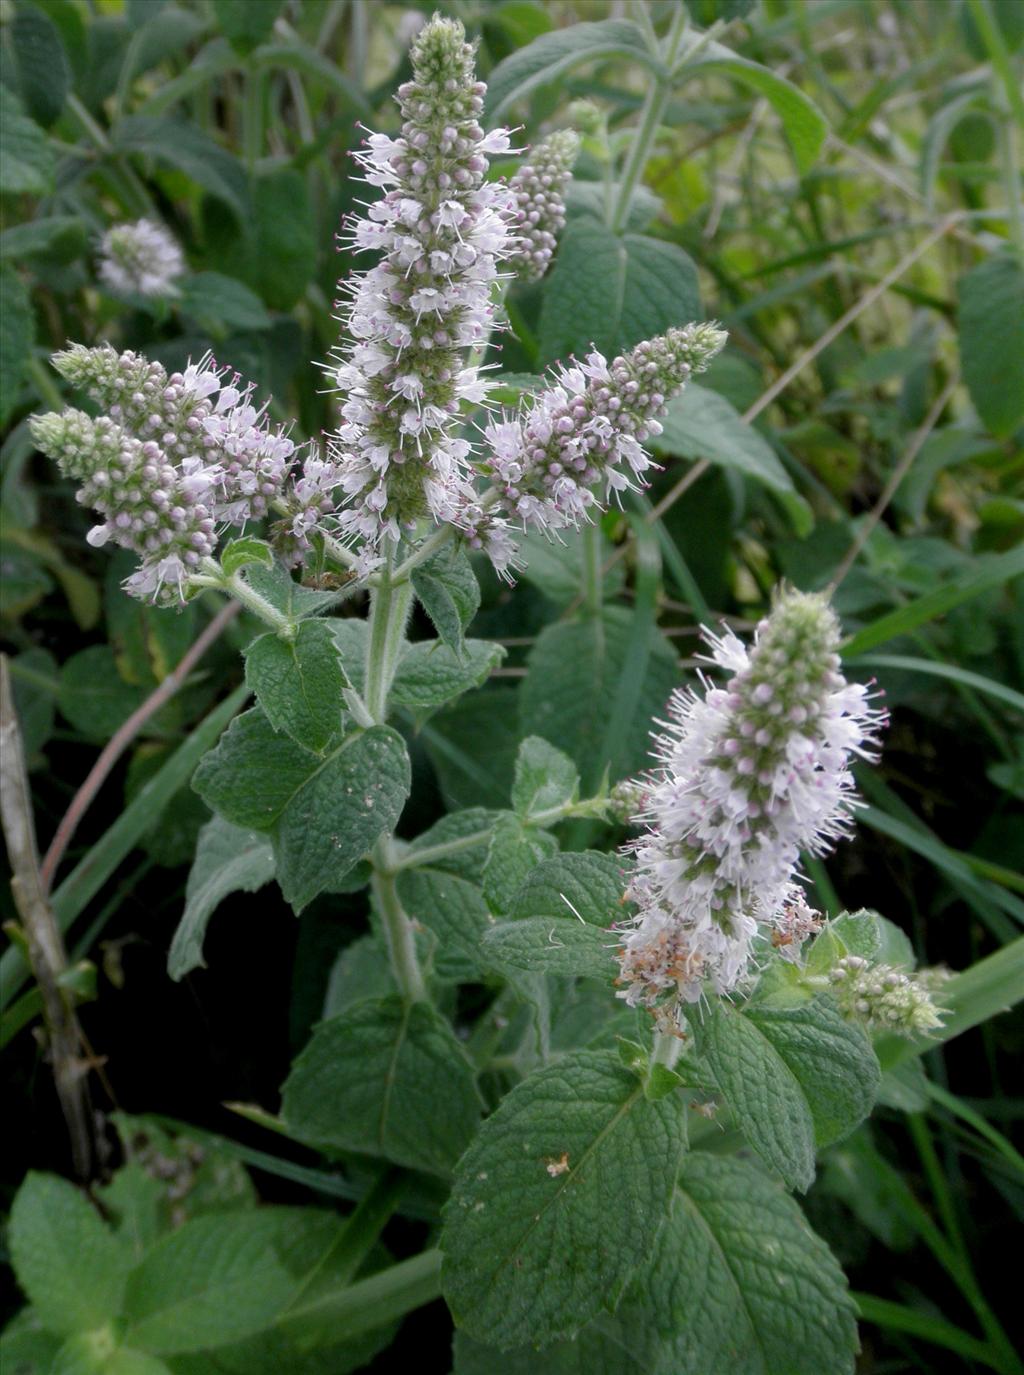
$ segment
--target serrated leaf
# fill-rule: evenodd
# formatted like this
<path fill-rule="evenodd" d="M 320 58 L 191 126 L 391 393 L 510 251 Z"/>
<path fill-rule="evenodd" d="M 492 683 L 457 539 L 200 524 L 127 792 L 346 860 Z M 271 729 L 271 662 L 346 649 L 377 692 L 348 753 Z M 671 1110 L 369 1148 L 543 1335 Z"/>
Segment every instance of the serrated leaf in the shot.
<path fill-rule="evenodd" d="M 429 866 L 479 883 L 489 848 L 491 832 L 501 813 L 481 807 L 473 807 L 447 814 L 426 831 L 421 833 L 410 845 L 410 851 L 416 852 L 457 841 L 466 843 L 461 848 L 431 860 Z"/>
<path fill-rule="evenodd" d="M 293 1227 L 295 1215 L 285 1208 L 211 1214 L 188 1221 L 153 1247 L 130 1277 L 125 1291 L 125 1342 L 142 1350 L 167 1355 L 226 1345 L 271 1326 L 292 1295 L 295 1281 L 278 1255 L 290 1222 Z"/>
<path fill-rule="evenodd" d="M 799 1082 L 753 1021 L 719 1002 L 706 1026 L 705 1057 L 746 1139 L 790 1187 L 806 1191 L 815 1178 L 814 1123 L 810 1108 Z"/>
<path fill-rule="evenodd" d="M 525 971 L 575 977 L 589 977 L 609 981 L 617 971 L 614 961 L 615 939 L 607 931 L 570 918 L 530 918 L 499 923 L 486 931 L 483 941 L 484 952 L 497 964 L 506 964 Z"/>
<path fill-rule="evenodd" d="M 505 812 L 495 824 L 483 874 L 483 890 L 491 911 L 497 915 L 503 915 L 510 909 L 521 886 L 535 866 L 556 852 L 558 845 L 556 838 L 548 832 L 525 825 L 517 816 Z"/>
<path fill-rule="evenodd" d="M 275 731 L 261 708 L 255 707 L 237 716 L 214 748 L 202 758 L 192 780 L 193 788 L 211 808 L 229 821 L 242 828 L 269 832 L 290 801 L 320 763 L 317 757 L 299 746 L 287 736 Z"/>
<path fill-rule="evenodd" d="M 826 1145 L 846 1135 L 871 1111 L 879 1083 L 879 1067 L 867 1039 L 861 1030 L 845 1022 L 830 999 L 819 998 L 808 1004 L 783 1008 L 751 1007 L 741 1014 L 719 1003 L 708 1024 L 705 1051 L 712 1072 L 748 1141 L 791 1187 L 806 1190 L 814 1179 L 816 1145 Z"/>
<path fill-rule="evenodd" d="M 387 997 L 395 994 L 397 990 L 390 968 L 387 950 L 382 940 L 374 935 L 368 934 L 356 938 L 340 952 L 330 970 L 322 1013 L 324 1021 L 338 1016 L 362 1001 Z"/>
<path fill-rule="evenodd" d="M 380 1156 L 399 1164 L 445 1175 L 470 1140 L 479 1118 L 480 1103 L 471 1066 L 448 1024 L 432 1006 L 423 1002 L 408 1004 L 397 997 L 363 1001 L 340 1016 L 320 1024 L 294 1065 L 283 1090 L 282 1114 L 291 1131 L 314 1144 Z"/>
<path fill-rule="evenodd" d="M 148 694 L 147 687 L 127 683 L 119 674 L 114 653 L 109 645 L 93 645 L 71 656 L 61 667 L 58 694 L 58 706 L 65 718 L 87 738 L 98 743 L 105 743 L 142 703 Z"/>
<path fill-rule="evenodd" d="M 659 1365 L 663 1344 L 657 1335 L 638 1322 L 636 1311 L 623 1305 L 615 1314 L 601 1314 L 572 1340 L 555 1342 L 539 1351 L 532 1345 L 501 1352 L 474 1340 L 463 1331 L 455 1332 L 453 1375 L 553 1375 L 669 1375 Z"/>
<path fill-rule="evenodd" d="M 277 878 L 286 901 L 298 912 L 320 893 L 340 881 L 371 849 L 381 835 L 392 833 L 411 789 L 410 759 L 402 737 L 390 727 L 378 726 L 349 736 L 322 761 L 297 790 L 280 816 L 273 836 Z"/>
<path fill-rule="evenodd" d="M 769 444 L 753 427 L 743 420 L 726 397 L 691 382 L 670 401 L 662 420 L 663 432 L 651 443 L 658 451 L 692 459 L 703 459 L 738 472 L 777 493 L 788 511 L 799 534 L 806 534 L 812 523 L 810 508 L 794 489 L 792 481 Z"/>
<path fill-rule="evenodd" d="M 618 942 L 609 927 L 625 915 L 622 897 L 625 882 L 620 858 L 594 852 L 568 853 L 536 865 L 518 892 L 510 914 L 514 920 L 493 927 L 484 937 L 484 948 L 496 959 L 525 970 L 609 980 L 617 973 L 613 954 Z"/>
<path fill-rule="evenodd" d="M 645 1320 L 663 1335 L 671 1348 L 659 1371 L 666 1375 L 709 1375 L 710 1371 L 749 1375 L 852 1375 L 858 1345 L 854 1308 L 841 1270 L 825 1243 L 811 1231 L 798 1205 L 752 1165 L 731 1157 L 694 1152 L 684 1157 L 670 1216 L 653 1243 L 653 1265 L 636 1280 L 625 1301 L 638 1309 L 637 1326 Z"/>
<path fill-rule="evenodd" d="M 63 1335 L 104 1327 L 120 1314 L 126 1280 L 133 1263 L 132 1251 L 118 1240 L 79 1190 L 58 1176 L 29 1172 L 12 1205 L 9 1238 L 12 1262 L 19 1283 L 49 1331 Z"/>
<path fill-rule="evenodd" d="M 480 588 L 468 557 L 463 549 L 449 545 L 412 571 L 411 579 L 415 593 L 443 642 L 459 657 L 463 654 L 464 635 L 480 605 Z"/>
<path fill-rule="evenodd" d="M 636 1078 L 622 1067 L 615 1052 L 577 1051 L 519 1083 L 486 1121 L 460 1162 L 452 1195 L 444 1210 L 442 1286 L 455 1320 L 471 1336 L 502 1348 L 527 1343 L 541 1344 L 577 1332 L 614 1300 L 622 1284 L 649 1253 L 652 1225 L 667 1205 L 683 1143 L 683 1103 L 674 1098 L 648 1103 Z"/>
<path fill-rule="evenodd" d="M 275 730 L 284 732 L 300 745 L 320 754 L 341 729 L 344 689 L 349 686 L 329 623 L 322 620 L 308 619 L 301 622 L 293 639 L 287 641 L 270 632 L 258 638 L 245 650 L 246 680 Z"/>
<path fill-rule="evenodd" d="M 263 711 L 257 707 L 236 718 L 215 749 L 204 756 L 193 778 L 193 787 L 213 810 L 240 827 L 272 832 L 277 877 L 285 898 L 298 912 L 319 893 L 336 886 L 371 848 L 381 834 L 392 832 L 410 790 L 410 766 L 407 750 L 399 734 L 387 726 L 349 733 L 324 756 L 314 754 L 273 730 Z"/>
<path fill-rule="evenodd" d="M 185 909 L 172 941 L 168 959 L 168 973 L 172 979 L 179 980 L 195 968 L 205 966 L 202 951 L 205 934 L 210 917 L 224 898 L 235 891 L 254 892 L 270 881 L 275 871 L 273 851 L 269 840 L 261 834 L 238 827 L 221 817 L 215 817 L 203 827 L 187 883 Z"/>
<path fill-rule="evenodd" d="M 880 1069 L 868 1039 L 860 1027 L 845 1021 L 830 998 L 821 996 L 810 1003 L 786 1009 L 749 1008 L 745 1014 L 768 1041 L 793 1074 L 807 1099 L 814 1125 L 815 1143 L 820 1149 L 847 1136 L 871 1111 L 879 1087 Z"/>
<path fill-rule="evenodd" d="M 407 645 L 401 657 L 388 699 L 395 705 L 421 710 L 441 705 L 482 684 L 503 659 L 506 652 L 500 645 L 478 640 L 465 640 L 462 656 L 440 640 L 419 642 Z"/>
<path fill-rule="evenodd" d="M 542 35 L 498 64 L 488 77 L 487 100 L 487 118 L 493 124 L 509 105 L 520 99 L 537 85 L 553 82 L 566 71 L 581 63 L 612 57 L 625 57 L 653 68 L 654 60 L 641 29 L 629 19 L 609 19 L 594 23 L 580 22 Z"/>
<path fill-rule="evenodd" d="M 960 278 L 957 288 L 959 305 L 959 344 L 962 370 L 974 405 L 988 430 L 998 438 L 1007 438 L 1024 421 L 1024 265 L 1017 254 L 1008 250 L 992 256 Z"/>
<path fill-rule="evenodd" d="M 578 796 L 579 776 L 573 761 L 561 751 L 540 737 L 530 736 L 521 742 L 517 756 L 511 798 L 514 811 L 524 819 L 564 805 Z"/>
<path fill-rule="evenodd" d="M 635 234 L 618 236 L 605 226 L 585 217 L 570 223 L 560 238 L 558 255 L 545 287 L 540 324 L 540 354 L 543 364 L 574 354 L 584 355 L 593 346 L 609 357 L 668 329 L 700 318 L 701 310 L 696 268 L 687 254 L 675 244 Z"/>
<path fill-rule="evenodd" d="M 43 132 L 37 124 L 23 113 L 21 103 L 6 85 L 0 85 L 0 193 L 42 195 L 51 189 L 54 172 L 54 158 Z"/>
<path fill-rule="evenodd" d="M 230 577 L 244 567 L 258 565 L 267 568 L 273 567 L 274 559 L 272 548 L 264 541 L 251 536 L 247 536 L 228 541 L 221 555 L 221 565 L 226 575 Z"/>
<path fill-rule="evenodd" d="M 780 118 L 799 170 L 807 172 L 818 158 L 828 131 L 828 124 L 819 109 L 800 89 L 768 68 L 739 55 L 723 45 L 713 41 L 708 42 L 702 34 L 700 38 L 701 49 L 696 58 L 688 60 L 684 52 L 682 60 L 685 64 L 677 76 L 677 81 L 695 75 L 722 74 L 749 87 L 768 100 Z"/>
<path fill-rule="evenodd" d="M 401 873 L 398 879 L 398 890 L 404 909 L 410 918 L 435 935 L 438 944 L 433 956 L 434 972 L 443 980 L 462 982 L 481 977 L 487 970 L 482 943 L 484 933 L 492 926 L 492 919 L 480 887 L 464 878 L 424 866 Z"/>
<path fill-rule="evenodd" d="M 606 741 L 609 712 L 633 648 L 632 613 L 623 607 L 608 607 L 597 617 L 548 625 L 530 651 L 527 676 L 520 690 L 520 726 L 524 735 L 542 736 L 574 759 L 587 787 L 596 785 L 609 761 L 601 757 Z M 650 756 L 650 720 L 660 714 L 679 677 L 675 652 L 659 633 L 651 633 L 650 653 L 634 714 L 623 726 L 624 737 L 616 776 L 627 776 L 641 768 Z"/>

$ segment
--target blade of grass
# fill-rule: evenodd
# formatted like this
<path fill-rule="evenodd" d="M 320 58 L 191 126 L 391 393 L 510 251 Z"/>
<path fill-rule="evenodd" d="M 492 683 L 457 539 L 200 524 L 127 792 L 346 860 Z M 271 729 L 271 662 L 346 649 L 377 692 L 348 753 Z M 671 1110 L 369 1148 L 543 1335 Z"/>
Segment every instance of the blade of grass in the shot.
<path fill-rule="evenodd" d="M 943 1319 L 876 1296 L 854 1291 L 851 1296 L 855 1301 L 863 1319 L 883 1329 L 899 1332 L 916 1337 L 954 1352 L 966 1359 L 979 1362 L 994 1370 L 1003 1372 L 1005 1368 L 988 1344 Z"/>
<path fill-rule="evenodd" d="M 954 608 L 989 590 L 1024 574 L 1024 545 L 990 558 L 978 569 L 958 578 L 902 607 L 882 616 L 847 639 L 840 648 L 844 658 L 851 659 L 939 617 Z"/>

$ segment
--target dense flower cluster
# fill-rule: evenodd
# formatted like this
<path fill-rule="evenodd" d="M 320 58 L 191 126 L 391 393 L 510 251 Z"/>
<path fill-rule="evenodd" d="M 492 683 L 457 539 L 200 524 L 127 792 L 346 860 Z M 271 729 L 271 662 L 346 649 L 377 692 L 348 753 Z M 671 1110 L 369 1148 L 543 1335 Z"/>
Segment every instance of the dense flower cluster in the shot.
<path fill-rule="evenodd" d="M 521 417 L 506 416 L 489 424 L 484 431 L 489 451 L 484 467 L 498 486 L 485 519 L 502 518 L 525 529 L 532 528 L 548 533 L 588 520 L 616 494 L 642 485 L 651 461 L 643 443 L 661 431 L 657 416 L 692 374 L 703 372 L 724 344 L 727 335 L 713 324 L 697 324 L 671 330 L 608 362 L 595 351 L 584 361 L 558 371 L 554 383 L 537 396 L 531 408 Z"/>
<path fill-rule="evenodd" d="M 697 1001 L 706 985 L 722 994 L 740 984 L 751 962 L 754 938 L 761 934 L 792 956 L 818 921 L 803 901 L 796 879 L 800 851 L 821 855 L 848 831 L 855 800 L 849 761 L 853 753 L 868 757 L 884 715 L 872 707 L 865 687 L 847 683 L 839 671 L 839 624 L 823 596 L 788 591 L 760 625 L 749 651 L 729 630 L 720 636 L 705 633 L 713 662 L 731 674 L 727 686 L 676 692 L 670 702 L 665 732 L 657 740 L 658 769 L 651 775 L 642 816 L 648 831 L 631 847 L 637 865 L 627 894 L 640 908 L 620 952 L 622 995 L 633 1006 Z"/>
<path fill-rule="evenodd" d="M 82 484 L 77 499 L 98 511 L 104 520 L 89 533 L 90 542 L 99 545 L 111 540 L 139 554 L 143 565 L 125 584 L 132 595 L 164 601 L 182 597 L 187 577 L 215 547 L 217 526 L 239 526 L 266 514 L 271 503 L 283 498 L 292 465 L 295 446 L 282 429 L 269 426 L 265 412 L 252 404 L 252 385 L 240 386 L 238 376 L 217 368 L 209 356 L 170 376 L 161 365 L 132 352 L 118 353 L 108 345 L 93 349 L 75 345 L 54 357 L 54 366 L 75 386 L 87 391 L 105 412 L 96 422 L 77 410 L 33 418 L 32 431 L 39 447 Z"/>
<path fill-rule="evenodd" d="M 941 1026 L 941 1015 L 933 997 L 934 986 L 944 977 L 942 971 L 906 972 L 885 964 L 872 964 L 861 956 L 849 955 L 838 962 L 829 973 L 831 992 L 846 1015 L 865 1024 L 870 1030 L 884 1030 L 905 1034 L 926 1033 Z"/>
<path fill-rule="evenodd" d="M 171 234 L 159 223 L 143 218 L 136 222 L 117 225 L 108 230 L 102 239 L 99 272 L 100 279 L 115 291 L 135 294 L 150 298 L 160 298 L 177 294 L 175 284 L 186 269 L 181 249 Z"/>
<path fill-rule="evenodd" d="M 358 567 L 365 572 L 379 562 L 385 545 L 424 516 L 458 524 L 462 507 L 474 498 L 468 475 L 469 443 L 457 434 L 461 403 L 483 401 L 487 388 L 469 351 L 485 346 L 495 317 L 491 290 L 514 243 L 515 198 L 505 183 L 484 181 L 489 156 L 510 149 L 506 130 L 484 133 L 479 123 L 485 87 L 474 78 L 473 51 L 459 22 L 435 16 L 417 35 L 411 51 L 413 77 L 397 93 L 404 123 L 397 139 L 373 133 L 358 156 L 369 184 L 386 192 L 349 231 L 355 248 L 384 252 L 379 264 L 345 284 L 351 298 L 344 315 L 352 341 L 341 353 L 335 377 L 344 396 L 341 426 L 329 449 L 347 505 L 337 519 L 343 536 L 362 543 Z"/>
<path fill-rule="evenodd" d="M 511 178 L 510 185 L 515 195 L 519 213 L 517 228 L 519 243 L 508 265 L 523 281 L 538 282 L 547 272 L 557 246 L 557 239 L 565 224 L 565 192 L 579 148 L 579 136 L 574 130 L 559 130 L 547 137 L 531 153 Z"/>

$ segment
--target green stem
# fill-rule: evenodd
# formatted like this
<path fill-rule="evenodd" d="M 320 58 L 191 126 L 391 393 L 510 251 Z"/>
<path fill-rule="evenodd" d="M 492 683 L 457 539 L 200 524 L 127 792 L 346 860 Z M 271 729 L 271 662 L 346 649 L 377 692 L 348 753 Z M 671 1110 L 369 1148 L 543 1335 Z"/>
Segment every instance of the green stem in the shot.
<path fill-rule="evenodd" d="M 411 607 L 412 587 L 410 582 L 396 583 L 393 574 L 393 555 L 390 555 L 386 569 L 382 569 L 378 584 L 371 589 L 371 601 L 364 698 L 371 717 L 380 725 L 386 721 L 388 696 L 404 643 L 405 629 Z"/>
<path fill-rule="evenodd" d="M 85 132 L 102 154 L 112 160 L 114 172 L 122 184 L 122 191 L 128 204 L 132 204 L 136 213 L 158 217 L 154 203 L 141 181 L 122 155 L 118 154 L 106 133 L 77 96 L 69 92 L 66 101 L 67 106 Z"/>
<path fill-rule="evenodd" d="M 664 56 L 666 73 L 656 77 L 648 93 L 637 130 L 622 172 L 617 200 L 613 207 L 609 226 L 615 234 L 622 233 L 627 221 L 633 194 L 642 176 L 659 128 L 671 88 L 671 71 L 687 22 L 686 7 L 680 3 L 675 9 L 666 41 Z"/>
<path fill-rule="evenodd" d="M 291 619 L 279 611 L 265 598 L 246 583 L 238 572 L 228 576 L 214 559 L 208 559 L 203 562 L 203 572 L 190 578 L 190 582 L 197 587 L 209 587 L 224 591 L 262 620 L 283 639 L 290 640 L 294 638 L 296 626 Z"/>
<path fill-rule="evenodd" d="M 263 141 L 263 74 L 254 64 L 250 64 L 245 72 L 244 80 L 243 129 L 243 142 L 245 159 L 248 170 L 251 176 L 262 153 Z"/>
<path fill-rule="evenodd" d="M 377 909 L 383 924 L 393 974 L 406 1002 L 410 1004 L 427 999 L 426 986 L 416 951 L 414 926 L 402 907 L 390 861 L 390 841 L 385 838 L 378 843 L 373 856 L 374 871 L 371 885 Z"/>
<path fill-rule="evenodd" d="M 1019 79 L 1014 73 L 1013 62 L 997 20 L 994 15 L 989 0 L 968 0 L 968 7 L 987 50 L 993 67 L 1000 79 L 1011 111 L 1018 124 L 1024 129 L 1024 96 Z"/>
<path fill-rule="evenodd" d="M 674 1067 L 683 1049 L 683 1042 L 680 1037 L 656 1031 L 651 1059 L 651 1064 L 661 1064 L 670 1069 Z"/>

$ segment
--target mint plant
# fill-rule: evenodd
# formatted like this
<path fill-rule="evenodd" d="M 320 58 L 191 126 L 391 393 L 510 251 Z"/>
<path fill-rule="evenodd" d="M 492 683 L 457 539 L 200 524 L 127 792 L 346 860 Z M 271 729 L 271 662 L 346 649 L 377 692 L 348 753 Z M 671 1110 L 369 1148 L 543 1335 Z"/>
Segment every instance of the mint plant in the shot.
<path fill-rule="evenodd" d="M 87 542 L 132 556 L 123 591 L 167 619 L 205 597 L 241 616 L 245 684 L 184 770 L 207 809 L 167 970 L 178 981 L 203 964 L 206 928 L 224 898 L 275 884 L 296 915 L 339 894 L 361 902 L 365 926 L 333 964 L 324 1011 L 282 1085 L 279 1111 L 243 1113 L 322 1159 L 291 1177 L 354 1205 L 343 1220 L 328 1208 L 260 1205 L 231 1145 L 143 1120 L 119 1122 L 123 1163 L 91 1200 L 56 1175 L 29 1173 L 11 1209 L 11 1261 L 28 1304 L 2 1338 L 11 1370 L 51 1375 L 197 1375 L 358 1370 L 388 1345 L 402 1316 L 441 1296 L 455 1321 L 455 1375 L 491 1371 L 802 1375 L 855 1370 L 858 1310 L 838 1262 L 801 1210 L 824 1152 L 906 1088 L 897 1070 L 973 1020 L 971 976 L 918 968 L 902 932 L 877 911 L 824 913 L 812 905 L 807 871 L 850 835 L 862 804 L 852 766 L 876 762 L 887 720 L 878 689 L 855 680 L 830 594 L 776 585 L 750 633 L 705 624 L 693 681 L 644 622 L 652 548 L 644 494 L 687 383 L 709 370 L 727 342 L 719 325 L 680 317 L 690 278 L 669 245 L 630 229 L 674 82 L 702 67 L 734 75 L 777 104 L 797 165 L 808 166 L 821 144 L 821 115 L 779 77 L 688 28 L 680 5 L 665 31 L 614 19 L 536 44 L 502 64 L 490 100 L 460 22 L 435 14 L 413 37 L 397 133 L 369 133 L 354 159 L 370 200 L 342 224 L 341 244 L 368 263 L 339 284 L 342 336 L 323 370 L 338 413 L 329 434 L 303 442 L 254 385 L 207 353 L 175 371 L 133 349 L 73 343 L 52 358 L 57 373 L 88 402 L 32 417 L 30 433 L 97 517 Z M 457 807 L 419 833 L 411 821 L 418 731 L 501 669 L 505 647 L 473 633 L 484 575 L 509 585 L 547 557 L 579 587 L 571 612 L 537 639 L 503 805 Z M 510 167 L 524 131 L 486 126 L 534 84 L 553 80 L 578 51 L 632 54 L 650 76 L 639 123 L 626 145 L 586 106 Z M 583 252 L 614 259 L 622 290 L 590 346 L 536 374 L 490 373 L 489 351 L 515 311 L 515 292 L 558 272 L 540 315 L 547 345 L 573 330 L 571 266 Z M 100 278 L 121 292 L 173 300 L 184 262 L 169 231 L 142 218 L 105 234 Z M 607 606 L 606 513 L 636 532 L 636 618 Z M 629 293 L 664 281 L 663 327 L 634 338 Z M 567 219 L 580 156 L 600 168 L 600 214 Z M 381 1238 L 396 1213 L 428 1223 L 426 1244 L 396 1260 Z M 760 457 L 760 471 L 798 510 L 799 499 Z M 613 721 L 594 685 L 617 677 Z M 1014 1368 L 991 1330 L 994 1369 Z M 601 348 L 608 328 L 629 342 Z"/>

